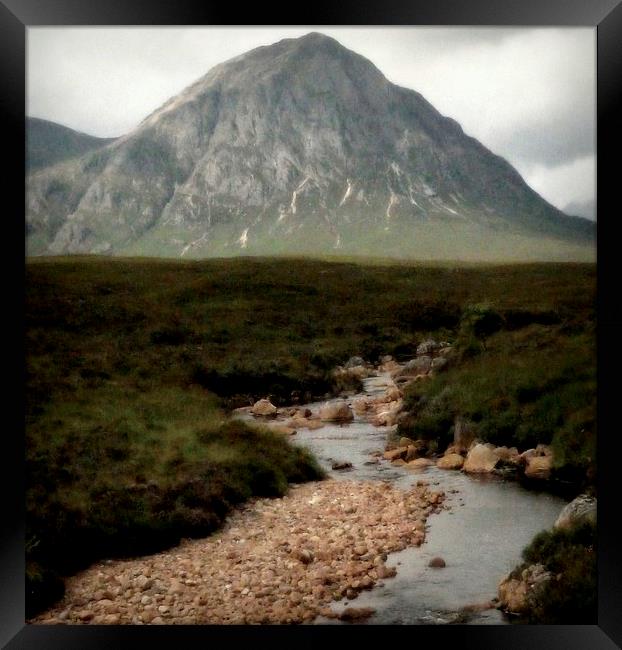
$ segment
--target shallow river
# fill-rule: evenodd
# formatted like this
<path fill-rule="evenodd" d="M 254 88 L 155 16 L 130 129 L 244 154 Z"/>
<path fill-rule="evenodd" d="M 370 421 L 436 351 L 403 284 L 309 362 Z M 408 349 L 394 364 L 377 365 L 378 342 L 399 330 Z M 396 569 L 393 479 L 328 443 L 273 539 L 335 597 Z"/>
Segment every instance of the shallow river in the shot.
<path fill-rule="evenodd" d="M 516 483 L 498 478 L 475 478 L 458 471 L 440 470 L 433 466 L 419 472 L 395 466 L 384 460 L 367 466 L 372 451 L 385 449 L 387 427 L 375 427 L 356 414 L 354 422 L 342 425 L 330 424 L 313 431 L 302 429 L 290 439 L 296 444 L 308 447 L 333 478 L 348 480 L 383 480 L 405 489 L 418 480 L 424 480 L 437 490 L 443 490 L 447 496 L 445 503 L 450 508 L 429 516 L 425 544 L 389 555 L 387 566 L 397 565 L 397 576 L 383 581 L 383 585 L 362 593 L 350 605 L 357 607 L 373 607 L 377 612 L 368 620 L 368 624 L 443 624 L 456 622 L 459 610 L 465 606 L 489 601 L 496 596 L 498 583 L 521 559 L 521 551 L 539 531 L 551 527 L 566 502 L 557 496 L 526 490 Z M 502 624 L 510 622 L 500 611 L 492 609 L 472 615 L 466 622 L 472 624 Z M 365 396 L 380 393 L 386 389 L 388 374 L 364 380 Z M 441 556 L 447 564 L 443 569 L 428 568 L 428 561 L 435 556 Z M 332 461 L 349 461 L 353 466 L 352 470 L 332 471 Z M 314 624 L 343 624 L 338 621 L 319 617 Z M 349 603 L 342 601 L 332 606 L 338 612 Z M 322 403 L 306 405 L 316 413 Z"/>

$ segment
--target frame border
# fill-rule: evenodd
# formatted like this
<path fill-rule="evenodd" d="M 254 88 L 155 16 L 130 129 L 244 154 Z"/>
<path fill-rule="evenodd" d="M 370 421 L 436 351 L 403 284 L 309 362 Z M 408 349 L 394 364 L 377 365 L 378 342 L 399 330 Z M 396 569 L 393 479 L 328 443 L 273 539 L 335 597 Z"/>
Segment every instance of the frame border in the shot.
<path fill-rule="evenodd" d="M 244 11 L 245 19 L 255 19 L 248 27 L 263 25 L 422 25 L 487 26 L 589 26 L 597 28 L 597 99 L 598 205 L 602 207 L 597 239 L 598 317 L 598 418 L 603 424 L 598 441 L 599 552 L 598 626 L 418 626 L 415 639 L 466 643 L 466 647 L 515 649 L 544 648 L 608 650 L 622 645 L 622 571 L 618 553 L 619 541 L 611 527 L 619 510 L 614 479 L 622 450 L 613 407 L 619 392 L 612 377 L 621 364 L 622 303 L 616 277 L 617 267 L 612 223 L 622 148 L 622 0 L 505 0 L 502 6 L 497 0 L 387 0 L 365 5 L 346 0 L 338 7 L 322 0 L 311 8 L 302 6 L 295 17 L 277 7 L 256 6 Z M 25 440 L 13 431 L 23 432 L 24 397 L 22 384 L 12 397 L 10 410 L 17 426 L 5 428 L 3 461 L 4 529 L 0 537 L 0 645 L 7 648 L 134 648 L 137 642 L 198 643 L 239 640 L 316 645 L 330 637 L 332 643 L 350 643 L 359 639 L 379 643 L 394 629 L 381 626 L 314 626 L 251 628 L 203 626 L 25 626 L 23 464 Z M 24 173 L 26 32 L 28 26 L 101 25 L 234 25 L 240 18 L 239 8 L 184 0 L 114 0 L 86 3 L 81 0 L 0 0 L 0 72 L 4 82 L 0 91 L 0 111 L 5 127 L 5 160 L 14 163 L 5 167 L 6 188 L 17 213 L 24 215 L 25 177 Z M 14 278 L 23 278 L 25 251 L 10 240 L 3 256 L 12 293 L 8 313 L 23 316 L 23 287 Z M 24 376 L 24 327 L 20 317 L 5 320 L 12 358 L 7 377 Z M 13 210 L 6 221 L 16 230 L 16 242 L 24 241 L 23 223 L 13 218 Z"/>

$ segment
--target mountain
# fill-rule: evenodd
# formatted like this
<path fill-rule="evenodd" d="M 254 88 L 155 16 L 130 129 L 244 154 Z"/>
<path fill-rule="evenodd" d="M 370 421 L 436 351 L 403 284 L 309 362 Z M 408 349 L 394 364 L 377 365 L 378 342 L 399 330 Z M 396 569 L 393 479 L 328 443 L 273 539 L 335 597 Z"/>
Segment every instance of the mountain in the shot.
<path fill-rule="evenodd" d="M 29 254 L 104 253 L 193 257 L 250 254 L 335 253 L 430 259 L 581 259 L 594 256 L 595 225 L 584 219 L 566 216 L 533 191 L 510 164 L 467 135 L 456 121 L 443 116 L 417 92 L 391 84 L 371 62 L 322 34 L 314 33 L 261 47 L 219 65 L 147 117 L 134 131 L 95 151 L 36 172 L 28 177 L 27 210 L 27 247 Z"/>
<path fill-rule="evenodd" d="M 592 221 L 595 221 L 596 217 L 596 205 L 594 199 L 590 199 L 585 201 L 576 201 L 572 202 L 565 207 L 565 212 L 571 214 L 583 217 Z"/>
<path fill-rule="evenodd" d="M 26 173 L 53 165 L 61 161 L 77 157 L 101 147 L 113 141 L 113 139 L 96 137 L 85 134 L 53 122 L 33 117 L 26 117 Z"/>

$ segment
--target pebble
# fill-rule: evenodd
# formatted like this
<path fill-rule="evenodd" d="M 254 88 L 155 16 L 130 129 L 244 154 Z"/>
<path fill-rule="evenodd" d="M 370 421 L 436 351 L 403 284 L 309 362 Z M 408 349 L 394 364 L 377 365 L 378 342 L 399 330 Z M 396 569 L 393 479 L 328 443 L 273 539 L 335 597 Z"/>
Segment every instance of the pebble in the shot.
<path fill-rule="evenodd" d="M 205 539 L 186 540 L 176 548 L 145 557 L 100 563 L 67 579 L 65 596 L 52 608 L 29 621 L 75 624 L 100 622 L 106 624 L 284 624 L 308 622 L 330 610 L 330 603 L 344 598 L 355 599 L 362 590 L 374 587 L 379 581 L 396 575 L 397 569 L 385 565 L 389 553 L 424 542 L 425 515 L 444 499 L 443 493 L 432 492 L 424 481 L 406 492 L 383 482 L 340 481 L 329 479 L 324 481 L 292 486 L 284 497 L 275 499 L 254 499 L 232 512 L 223 528 Z M 103 594 L 102 585 L 109 585 Z"/>

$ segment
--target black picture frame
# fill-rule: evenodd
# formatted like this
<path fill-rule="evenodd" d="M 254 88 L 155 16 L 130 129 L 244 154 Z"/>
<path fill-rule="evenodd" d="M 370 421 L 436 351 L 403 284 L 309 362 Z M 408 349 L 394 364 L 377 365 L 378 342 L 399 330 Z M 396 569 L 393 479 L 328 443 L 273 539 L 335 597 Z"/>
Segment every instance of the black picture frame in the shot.
<path fill-rule="evenodd" d="M 615 407 L 619 392 L 615 373 L 619 369 L 622 304 L 618 283 L 615 228 L 622 142 L 622 0 L 387 0 L 374 2 L 308 3 L 293 12 L 278 5 L 242 8 L 224 3 L 172 0 L 0 0 L 0 110 L 4 127 L 3 156 L 5 163 L 3 194 L 12 200 L 5 203 L 5 228 L 10 225 L 3 256 L 6 281 L 5 346 L 9 363 L 4 375 L 14 387 L 5 412 L 10 413 L 2 440 L 3 522 L 0 547 L 0 644 L 8 649 L 37 648 L 121 648 L 151 643 L 178 644 L 179 648 L 227 641 L 315 645 L 319 643 L 350 644 L 364 641 L 376 644 L 398 631 L 406 642 L 456 643 L 468 647 L 504 649 L 549 648 L 592 650 L 620 647 L 622 640 L 622 573 L 614 525 L 619 509 L 616 485 L 618 459 L 622 457 Z M 600 425 L 598 454 L 599 578 L 598 625 L 588 626 L 422 626 L 414 630 L 370 626 L 286 627 L 279 626 L 243 628 L 131 626 L 25 626 L 24 606 L 23 395 L 24 358 L 22 318 L 24 263 L 24 191 L 25 91 L 26 29 L 31 26 L 56 25 L 237 25 L 242 20 L 248 25 L 412 25 L 591 26 L 597 28 L 598 263 L 598 414 Z"/>

